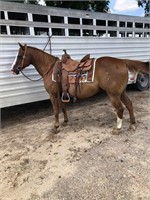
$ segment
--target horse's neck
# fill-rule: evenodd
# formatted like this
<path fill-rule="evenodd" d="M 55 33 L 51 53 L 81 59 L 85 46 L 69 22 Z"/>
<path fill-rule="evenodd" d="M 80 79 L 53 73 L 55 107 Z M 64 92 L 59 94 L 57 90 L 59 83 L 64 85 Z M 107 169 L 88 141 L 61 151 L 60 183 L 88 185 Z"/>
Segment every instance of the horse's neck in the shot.
<path fill-rule="evenodd" d="M 41 76 L 43 77 L 52 67 L 52 66 L 54 63 L 56 59 L 54 56 L 46 54 L 46 53 L 41 51 L 37 49 L 33 49 L 31 48 L 30 50 L 32 54 L 31 61 L 32 59 L 32 64 L 36 69 Z"/>

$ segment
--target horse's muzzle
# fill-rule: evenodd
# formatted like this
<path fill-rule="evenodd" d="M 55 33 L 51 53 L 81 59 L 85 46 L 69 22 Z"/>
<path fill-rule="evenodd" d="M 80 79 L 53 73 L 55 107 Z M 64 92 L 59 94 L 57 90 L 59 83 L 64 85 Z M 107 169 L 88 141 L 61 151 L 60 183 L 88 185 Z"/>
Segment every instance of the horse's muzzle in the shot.
<path fill-rule="evenodd" d="M 11 69 L 12 73 L 18 75 L 20 72 L 20 68 L 19 67 L 17 68 L 13 69 L 15 68 Z"/>

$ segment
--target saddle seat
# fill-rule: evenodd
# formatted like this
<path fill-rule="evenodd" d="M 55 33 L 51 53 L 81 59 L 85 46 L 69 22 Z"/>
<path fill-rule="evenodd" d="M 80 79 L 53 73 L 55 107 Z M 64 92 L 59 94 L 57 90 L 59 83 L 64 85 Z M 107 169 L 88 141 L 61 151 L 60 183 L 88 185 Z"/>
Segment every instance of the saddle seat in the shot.
<path fill-rule="evenodd" d="M 66 70 L 68 72 L 72 72 L 77 70 L 80 69 L 83 71 L 87 71 L 91 69 L 93 61 L 94 60 L 90 58 L 90 54 L 88 54 L 81 59 L 80 62 L 75 60 L 72 60 L 70 56 L 68 54 L 64 54 L 62 57 L 61 62 L 62 60 L 62 69 Z"/>

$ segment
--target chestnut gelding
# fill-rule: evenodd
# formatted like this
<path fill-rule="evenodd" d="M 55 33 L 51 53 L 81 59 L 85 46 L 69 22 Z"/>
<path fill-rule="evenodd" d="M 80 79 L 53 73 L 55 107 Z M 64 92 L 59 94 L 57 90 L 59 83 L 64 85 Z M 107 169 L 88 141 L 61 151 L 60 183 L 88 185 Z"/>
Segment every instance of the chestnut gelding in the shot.
<path fill-rule="evenodd" d="M 121 59 L 110 57 L 101 57 L 96 59 L 95 64 L 94 78 L 93 82 L 79 83 L 82 87 L 78 87 L 76 92 L 77 98 L 81 99 L 83 98 L 87 98 L 96 94 L 102 89 L 106 92 L 111 102 L 115 109 L 117 118 L 117 129 L 121 129 L 122 125 L 123 112 L 124 110 L 122 103 L 125 105 L 129 113 L 130 119 L 130 127 L 135 129 L 135 120 L 132 103 L 127 95 L 126 90 L 128 79 L 128 70 L 136 71 L 141 74 L 144 73 L 149 74 L 149 62 L 136 61 L 136 60 Z M 49 95 L 53 108 L 55 119 L 54 127 L 53 132 L 57 133 L 59 125 L 59 109 L 61 106 L 64 116 L 64 120 L 63 125 L 65 125 L 68 121 L 66 109 L 66 102 L 62 101 L 59 94 L 61 89 L 57 82 L 52 81 L 53 72 L 54 68 L 60 68 L 62 61 L 58 58 L 43 51 L 34 47 L 23 45 L 19 43 L 20 49 L 19 47 L 18 53 L 12 66 L 11 71 L 16 74 L 17 74 L 25 68 L 31 64 L 35 67 L 43 79 L 45 88 Z M 68 92 L 69 96 L 74 97 L 75 92 L 73 86 L 68 86 Z M 67 59 L 71 59 L 69 56 Z"/>

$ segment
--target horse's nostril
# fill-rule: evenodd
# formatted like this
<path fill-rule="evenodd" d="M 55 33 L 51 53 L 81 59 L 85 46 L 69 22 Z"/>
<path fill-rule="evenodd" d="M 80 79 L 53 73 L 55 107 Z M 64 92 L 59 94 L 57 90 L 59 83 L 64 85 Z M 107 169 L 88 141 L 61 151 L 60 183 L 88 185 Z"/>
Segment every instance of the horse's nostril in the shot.
<path fill-rule="evenodd" d="M 10 70 L 12 71 L 12 73 L 16 75 L 17 74 L 18 75 L 19 74 L 19 70 L 17 69 L 13 70 L 15 69 Z"/>

